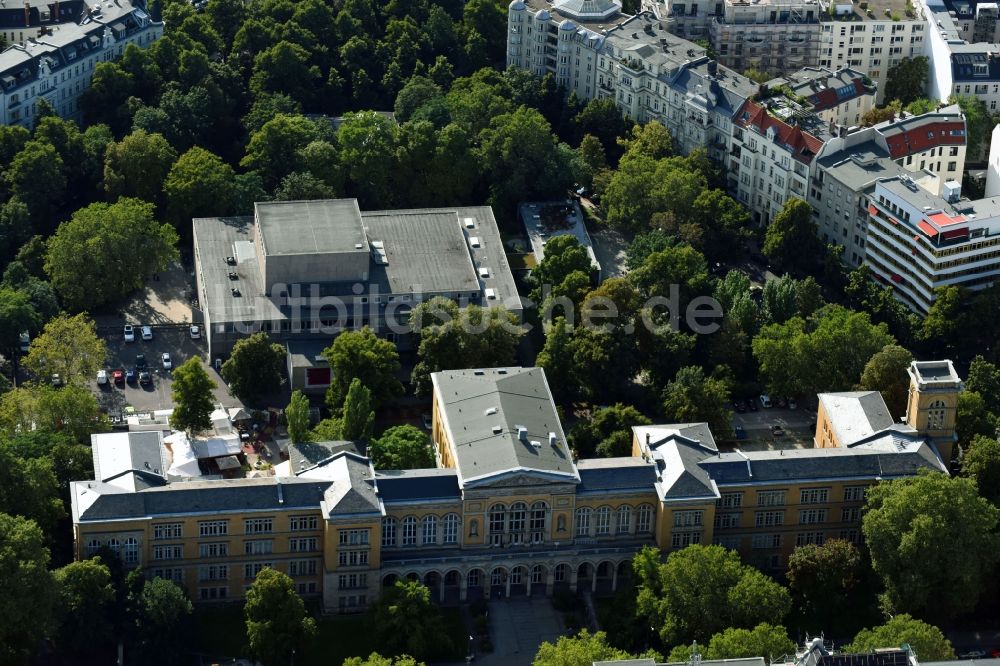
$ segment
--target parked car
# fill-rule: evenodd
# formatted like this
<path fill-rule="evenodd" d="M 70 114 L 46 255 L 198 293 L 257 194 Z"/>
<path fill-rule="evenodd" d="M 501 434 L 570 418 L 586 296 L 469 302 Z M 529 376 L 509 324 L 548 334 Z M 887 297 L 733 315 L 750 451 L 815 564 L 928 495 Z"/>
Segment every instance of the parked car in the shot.
<path fill-rule="evenodd" d="M 771 430 L 772 436 L 778 437 L 786 435 L 784 429 L 779 424 L 775 424 L 771 426 Z"/>
<path fill-rule="evenodd" d="M 787 402 L 788 408 L 792 410 L 796 410 L 797 408 L 797 403 L 795 399 L 791 397 L 789 397 L 788 399 L 787 397 Z"/>
<path fill-rule="evenodd" d="M 63 386 L 64 382 L 60 374 L 55 373 L 51 375 L 51 383 L 53 387 L 58 387 Z"/>
<path fill-rule="evenodd" d="M 760 402 L 763 408 L 768 409 L 766 408 L 771 408 L 772 405 L 770 397 L 766 394 L 760 394 Z"/>
<path fill-rule="evenodd" d="M 1000 648 L 995 648 L 991 650 L 990 654 L 992 658 L 1000 658 Z"/>
<path fill-rule="evenodd" d="M 430 413 L 425 413 L 421 415 L 421 422 L 424 429 L 428 430 L 432 430 L 432 417 Z"/>
<path fill-rule="evenodd" d="M 124 384 L 125 380 L 125 372 L 121 369 L 115 369 L 112 373 L 112 380 L 116 385 L 120 385 Z"/>
<path fill-rule="evenodd" d="M 97 372 L 97 385 L 104 385 L 108 384 L 108 374 L 106 370 L 102 369 Z"/>
<path fill-rule="evenodd" d="M 735 438 L 738 440 L 743 440 L 747 439 L 747 433 L 742 425 L 738 424 L 734 426 Z"/>
<path fill-rule="evenodd" d="M 27 353 L 29 350 L 31 340 L 30 335 L 27 331 L 20 333 L 19 340 L 19 348 L 22 353 Z"/>
<path fill-rule="evenodd" d="M 135 334 L 133 326 L 126 324 L 124 327 L 124 338 L 125 342 L 135 342 Z"/>
<path fill-rule="evenodd" d="M 987 651 L 977 649 L 964 652 L 958 655 L 960 659 L 979 659 L 983 658 L 987 656 Z"/>
<path fill-rule="evenodd" d="M 170 355 L 168 352 L 164 352 L 161 357 L 162 365 L 165 370 L 169 370 L 172 369 L 172 360 Z"/>
<path fill-rule="evenodd" d="M 125 379 L 127 383 L 132 384 L 136 382 L 136 371 L 130 368 L 125 371 Z"/>
<path fill-rule="evenodd" d="M 744 400 L 738 400 L 734 402 L 734 410 L 738 413 L 745 413 L 747 410 L 747 406 Z"/>
<path fill-rule="evenodd" d="M 785 399 L 786 398 L 780 397 L 777 400 L 777 404 L 775 405 L 779 408 L 783 408 L 782 409 L 787 407 L 787 403 Z"/>
<path fill-rule="evenodd" d="M 200 327 L 197 325 L 192 325 L 189 330 L 191 339 L 201 339 L 201 334 Z"/>
<path fill-rule="evenodd" d="M 136 368 L 139 370 L 143 370 L 147 367 L 147 363 L 144 354 L 137 354 L 136 359 Z"/>
<path fill-rule="evenodd" d="M 147 325 L 141 327 L 141 337 L 143 341 L 148 341 L 153 339 L 153 332 L 151 327 Z"/>
<path fill-rule="evenodd" d="M 751 397 L 747 400 L 747 404 L 750 412 L 757 412 L 759 408 L 755 399 Z"/>
<path fill-rule="evenodd" d="M 147 370 L 142 370 L 139 374 L 139 384 L 143 386 L 148 386 L 152 385 L 152 377 L 151 373 Z"/>

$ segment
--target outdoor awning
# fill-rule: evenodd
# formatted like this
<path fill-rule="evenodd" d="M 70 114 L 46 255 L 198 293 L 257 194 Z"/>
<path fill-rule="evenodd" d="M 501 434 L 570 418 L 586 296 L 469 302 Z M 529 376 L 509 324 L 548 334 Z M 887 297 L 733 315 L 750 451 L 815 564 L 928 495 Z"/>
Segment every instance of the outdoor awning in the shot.
<path fill-rule="evenodd" d="M 932 225 L 925 221 L 919 221 L 918 224 L 918 228 L 924 233 L 928 236 L 933 238 L 938 235 L 938 231 Z"/>
<path fill-rule="evenodd" d="M 947 230 L 942 233 L 941 238 L 944 240 L 950 240 L 958 238 L 967 237 L 969 234 L 969 229 L 967 227 L 959 229 Z"/>

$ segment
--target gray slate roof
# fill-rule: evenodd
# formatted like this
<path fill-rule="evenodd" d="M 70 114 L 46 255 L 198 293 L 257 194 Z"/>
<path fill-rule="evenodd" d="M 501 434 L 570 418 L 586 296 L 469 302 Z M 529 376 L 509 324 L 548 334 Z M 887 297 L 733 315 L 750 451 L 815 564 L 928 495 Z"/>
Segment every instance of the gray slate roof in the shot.
<path fill-rule="evenodd" d="M 578 461 L 577 466 L 581 481 L 577 488 L 577 495 L 593 493 L 632 491 L 643 492 L 652 492 L 656 479 L 656 466 L 637 457 L 621 457 L 619 458 L 605 458 L 585 459 Z"/>
<path fill-rule="evenodd" d="M 818 394 L 819 401 L 826 413 L 836 436 L 842 446 L 848 446 L 892 425 L 894 421 L 879 391 L 857 391 L 855 392 L 829 393 Z"/>
<path fill-rule="evenodd" d="M 289 509 L 294 507 L 317 508 L 332 482 L 322 480 L 267 477 L 263 478 L 181 482 L 130 492 L 112 485 L 95 481 L 71 483 L 71 497 L 74 521 L 81 522 L 204 513 L 205 514 Z"/>
<path fill-rule="evenodd" d="M 539 474 L 547 478 L 575 482 L 579 480 L 543 370 L 539 368 L 512 367 L 442 371 L 431 375 L 440 407 L 443 424 L 449 433 L 457 463 L 460 485 L 465 486 L 476 481 L 520 471 Z M 527 428 L 526 441 L 519 440 L 519 427 Z M 550 444 L 550 432 L 555 434 L 555 445 Z"/>
<path fill-rule="evenodd" d="M 376 472 L 376 479 L 380 496 L 386 503 L 428 500 L 460 500 L 461 496 L 456 469 L 435 468 L 431 469 L 397 470 L 381 470 Z"/>
<path fill-rule="evenodd" d="M 326 489 L 321 506 L 325 515 L 332 518 L 376 514 L 383 514 L 382 505 L 376 488 L 373 470 L 367 458 L 346 452 L 341 452 L 323 465 L 330 470 L 333 483 Z"/>
<path fill-rule="evenodd" d="M 347 451 L 356 454 L 361 454 L 359 443 L 350 441 L 326 441 L 324 442 L 314 442 L 292 443 L 288 445 L 290 468 L 293 474 L 297 474 L 329 461 L 337 454 L 343 451 Z"/>

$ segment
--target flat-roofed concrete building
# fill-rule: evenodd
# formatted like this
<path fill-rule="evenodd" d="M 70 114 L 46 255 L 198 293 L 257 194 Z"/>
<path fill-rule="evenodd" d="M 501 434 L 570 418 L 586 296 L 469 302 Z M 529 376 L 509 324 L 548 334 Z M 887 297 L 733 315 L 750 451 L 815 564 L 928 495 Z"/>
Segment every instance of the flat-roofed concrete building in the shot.
<path fill-rule="evenodd" d="M 381 335 L 406 337 L 410 310 L 419 302 L 437 296 L 486 307 L 505 306 L 518 317 L 522 308 L 491 208 L 475 207 L 361 212 L 355 199 L 257 203 L 253 217 L 194 219 L 193 231 L 197 288 L 210 353 L 214 358 L 227 354 L 237 340 L 261 329 L 280 342 L 329 342 L 339 331 L 370 326 Z M 316 358 L 312 347 L 299 353 L 304 358 Z"/>

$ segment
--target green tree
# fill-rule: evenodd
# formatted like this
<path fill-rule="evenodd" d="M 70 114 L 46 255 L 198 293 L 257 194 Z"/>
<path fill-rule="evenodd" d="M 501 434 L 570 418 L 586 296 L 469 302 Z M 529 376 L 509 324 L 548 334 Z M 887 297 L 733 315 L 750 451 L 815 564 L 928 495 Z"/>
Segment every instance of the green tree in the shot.
<path fill-rule="evenodd" d="M 435 467 L 435 454 L 430 438 L 426 433 L 411 425 L 402 425 L 388 428 L 380 438 L 373 439 L 368 448 L 368 454 L 375 468 L 381 470 L 397 470 L 431 468 Z"/>
<path fill-rule="evenodd" d="M 557 317 L 546 333 L 544 346 L 536 358 L 536 365 L 544 369 L 548 383 L 553 393 L 554 399 L 560 403 L 568 403 L 574 395 L 574 384 L 575 362 L 572 347 L 572 337 L 564 317 Z"/>
<path fill-rule="evenodd" d="M 575 636 L 562 636 L 554 643 L 544 642 L 540 645 L 532 666 L 589 666 L 600 661 L 613 661 L 629 659 L 633 656 L 608 644 L 607 636 L 603 631 L 592 634 L 584 628 Z"/>
<path fill-rule="evenodd" d="M 356 378 L 352 380 L 342 407 L 341 428 L 340 438 L 347 440 L 366 440 L 370 438 L 374 421 L 374 411 L 371 391 L 361 383 L 360 379 Z"/>
<path fill-rule="evenodd" d="M 23 459 L 16 456 L 13 449 L 5 444 L 0 446 L 0 512 L 10 515 L 23 517 L 31 520 L 43 530 L 48 537 L 52 537 L 55 533 L 58 521 L 66 515 L 59 495 L 58 482 L 54 473 L 52 461 L 45 458 Z"/>
<path fill-rule="evenodd" d="M 5 288 L 0 288 L 0 347 L 3 351 L 5 357 L 10 358 L 19 345 L 21 332 L 28 332 L 33 335 L 37 334 L 41 323 L 39 315 L 33 306 L 27 293 Z"/>
<path fill-rule="evenodd" d="M 0 431 L 10 436 L 20 433 L 39 432 L 51 434 L 60 433 L 77 442 L 89 442 L 91 434 L 107 431 L 110 426 L 95 396 L 85 385 L 69 385 L 59 389 L 43 382 L 43 384 L 21 386 L 0 396 Z"/>
<path fill-rule="evenodd" d="M 28 205 L 14 197 L 9 199 L 0 206 L 0 261 L 7 263 L 15 256 L 18 248 L 32 236 L 33 229 Z"/>
<path fill-rule="evenodd" d="M 310 53 L 302 46 L 285 41 L 281 41 L 257 55 L 255 59 L 249 86 L 254 97 L 270 93 L 284 93 L 297 100 L 311 101 L 322 78 L 321 70 L 315 65 L 309 65 Z"/>
<path fill-rule="evenodd" d="M 215 403 L 213 391 L 218 387 L 207 373 L 200 358 L 196 355 L 173 370 L 172 397 L 174 408 L 170 418 L 171 427 L 178 430 L 185 430 L 194 433 L 211 428 L 211 416 Z"/>
<path fill-rule="evenodd" d="M 558 296 L 567 296 L 577 291 L 567 286 L 578 275 L 583 275 L 585 287 L 589 291 L 592 266 L 588 252 L 573 235 L 559 235 L 546 242 L 545 254 L 542 260 L 532 272 L 531 279 L 534 287 L 531 292 L 531 299 L 538 304 L 542 303 L 547 294 Z M 573 301 L 578 304 L 579 299 Z"/>
<path fill-rule="evenodd" d="M 104 123 L 110 126 L 116 136 L 124 134 L 129 119 L 126 107 L 126 101 L 134 92 L 135 78 L 116 62 L 98 62 L 94 68 L 91 85 L 85 89 L 80 99 L 80 105 L 86 124 Z"/>
<path fill-rule="evenodd" d="M 964 384 L 966 390 L 979 393 L 992 410 L 1000 410 L 1000 367 L 984 359 L 982 355 L 977 355 L 971 362 Z"/>
<path fill-rule="evenodd" d="M 934 293 L 934 300 L 929 309 L 918 335 L 922 341 L 932 347 L 949 350 L 955 348 L 956 340 L 959 336 L 961 324 L 961 316 L 964 307 L 965 295 L 960 287 L 952 285 L 935 288 Z"/>
<path fill-rule="evenodd" d="M 644 124 L 637 124 L 631 127 L 631 131 L 626 138 L 618 138 L 616 142 L 626 150 L 623 159 L 630 159 L 643 156 L 657 160 L 671 156 L 674 151 L 673 140 L 669 131 L 659 122 L 655 120 Z M 625 133 L 620 133 L 618 137 L 625 136 Z"/>
<path fill-rule="evenodd" d="M 89 559 L 71 563 L 53 572 L 58 593 L 60 625 L 57 640 L 64 650 L 85 654 L 96 647 L 105 645 L 112 637 L 112 620 L 110 611 L 115 598 L 115 593 L 109 568 L 102 562 L 100 556 Z"/>
<path fill-rule="evenodd" d="M 41 529 L 32 520 L 0 513 L 0 588 L 4 591 L 0 598 L 0 664 L 12 666 L 23 663 L 34 651 L 39 641 L 45 637 L 54 625 L 54 609 L 56 598 L 55 582 L 48 568 L 50 557 Z"/>
<path fill-rule="evenodd" d="M 867 653 L 879 648 L 899 646 L 908 644 L 922 662 L 955 660 L 956 656 L 951 643 L 937 627 L 905 614 L 894 615 L 886 624 L 860 631 L 850 645 L 845 646 L 845 651 L 853 653 Z"/>
<path fill-rule="evenodd" d="M 341 162 L 347 166 L 349 180 L 362 208 L 387 207 L 392 203 L 394 194 L 392 186 L 393 163 L 398 143 L 398 127 L 386 117 L 372 111 L 347 113 L 337 133 Z"/>
<path fill-rule="evenodd" d="M 114 203 L 94 203 L 75 212 L 70 220 L 61 224 L 55 234 L 49 239 L 44 270 L 68 307 L 82 310 L 119 299 L 144 286 L 151 275 L 162 270 L 177 257 L 177 233 L 170 225 L 158 223 L 153 216 L 154 204 L 136 199 L 122 198 Z"/>
<path fill-rule="evenodd" d="M 763 327 L 752 343 L 753 354 L 760 367 L 761 374 L 770 392 L 779 395 L 809 395 L 823 391 L 845 391 L 854 386 L 871 357 L 894 341 L 885 324 L 873 325 L 868 314 L 851 311 L 838 305 L 826 305 L 806 320 L 796 316 L 781 324 L 773 324 Z"/>
<path fill-rule="evenodd" d="M 344 661 L 342 666 L 426 666 L 423 662 L 419 662 L 412 657 L 407 655 L 403 655 L 396 657 L 384 657 L 374 652 L 366 658 L 358 657 L 349 657 Z"/>
<path fill-rule="evenodd" d="M 824 247 L 818 237 L 816 224 L 812 219 L 812 207 L 804 201 L 793 197 L 788 200 L 767 228 L 762 250 L 769 260 L 788 271 L 804 273 L 810 272 L 816 263 L 818 257 L 823 256 Z"/>
<path fill-rule="evenodd" d="M 631 455 L 632 439 L 632 427 L 652 424 L 652 422 L 635 408 L 621 403 L 612 406 L 596 409 L 588 420 L 582 421 L 573 428 L 570 434 L 571 443 L 580 458 L 592 458 L 595 452 L 604 457 L 623 457 Z"/>
<path fill-rule="evenodd" d="M 762 623 L 750 629 L 738 628 L 729 628 L 712 636 L 708 644 L 704 658 L 712 660 L 751 658 L 763 656 L 766 663 L 771 663 L 785 655 L 795 654 L 796 645 L 789 637 L 785 627 Z"/>
<path fill-rule="evenodd" d="M 216 155 L 196 145 L 182 154 L 172 166 L 163 185 L 169 216 L 176 228 L 186 230 L 194 217 L 208 217 L 225 215 L 233 213 L 236 195 L 236 184 L 234 170 Z"/>
<path fill-rule="evenodd" d="M 899 100 L 904 107 L 919 98 L 924 97 L 929 73 L 929 60 L 927 56 L 917 56 L 910 58 L 904 58 L 888 69 L 884 96 L 885 100 Z"/>
<path fill-rule="evenodd" d="M 981 495 L 995 506 L 1000 505 L 1000 442 L 996 439 L 978 435 L 973 438 L 969 448 L 964 451 L 961 460 L 961 468 L 963 476 L 973 479 L 976 483 Z"/>
<path fill-rule="evenodd" d="M 975 392 L 967 390 L 959 394 L 957 403 L 955 427 L 959 446 L 963 449 L 967 447 L 976 436 L 994 437 L 1000 427 L 1000 416 L 990 412 L 983 397 Z"/>
<path fill-rule="evenodd" d="M 687 643 L 693 639 L 705 643 L 711 636 L 728 628 L 750 628 L 762 623 L 779 624 L 790 607 L 791 599 L 787 589 L 753 568 L 742 563 L 738 554 L 719 546 L 705 546 L 696 544 L 671 552 L 665 561 L 661 561 L 659 552 L 649 547 L 642 549 L 633 562 L 638 584 L 637 608 L 639 613 L 658 629 L 661 639 L 668 644 Z"/>
<path fill-rule="evenodd" d="M 572 122 L 578 136 L 582 137 L 589 134 L 599 139 L 606 153 L 617 158 L 623 151 L 619 148 L 620 138 L 627 135 L 632 123 L 624 117 L 621 110 L 612 97 L 599 97 L 588 101 L 585 107 L 574 117 Z M 637 143 L 641 140 L 635 137 L 643 135 L 643 130 L 637 126 L 632 129 L 632 137 Z M 667 139 L 668 155 L 670 148 L 669 133 Z M 648 134 L 653 135 L 652 129 Z M 626 145 L 624 141 L 620 145 Z"/>
<path fill-rule="evenodd" d="M 668 383 L 663 394 L 663 409 L 669 421 L 678 423 L 707 422 L 712 432 L 718 437 L 728 437 L 732 433 L 731 416 L 729 411 L 730 393 L 730 383 L 727 379 L 707 376 L 701 367 L 689 366 L 679 370 L 674 380 Z"/>
<path fill-rule="evenodd" d="M 162 199 L 164 182 L 177 159 L 177 153 L 161 134 L 148 134 L 142 130 L 138 130 L 125 137 L 120 141 L 109 145 L 105 154 L 104 179 L 104 187 L 110 198 L 133 197 L 152 203 L 159 203 Z"/>
<path fill-rule="evenodd" d="M 331 385 L 327 393 L 327 402 L 333 410 L 338 410 L 343 404 L 352 381 L 357 379 L 372 392 L 373 407 L 377 407 L 402 394 L 403 388 L 398 376 L 401 366 L 396 345 L 391 341 L 378 337 L 372 329 L 366 326 L 357 331 L 346 331 L 338 335 L 330 346 L 323 351 L 323 355 L 330 365 L 331 373 Z"/>
<path fill-rule="evenodd" d="M 995 125 L 994 119 L 988 111 L 984 101 L 973 95 L 951 95 L 948 100 L 949 104 L 958 104 L 965 118 L 966 126 L 966 135 L 970 161 L 978 161 L 988 149 L 992 130 Z"/>
<path fill-rule="evenodd" d="M 860 390 L 879 391 L 885 401 L 890 413 L 897 418 L 905 413 L 909 390 L 909 377 L 906 371 L 913 359 L 909 351 L 898 345 L 888 345 L 871 357 L 864 367 L 858 387 Z"/>
<path fill-rule="evenodd" d="M 231 393 L 245 403 L 251 403 L 264 394 L 275 391 L 280 387 L 285 363 L 285 348 L 277 343 L 272 343 L 267 333 L 259 332 L 239 340 L 235 344 L 229 358 L 223 364 L 220 372 L 223 379 L 227 384 Z"/>
<path fill-rule="evenodd" d="M 178 662 L 184 642 L 186 623 L 193 610 L 192 602 L 186 597 L 183 589 L 173 582 L 162 578 L 155 578 L 146 581 L 140 575 L 134 578 L 131 603 L 135 616 L 138 652 L 143 663 L 173 664 Z"/>
<path fill-rule="evenodd" d="M 97 370 L 103 367 L 107 356 L 107 348 L 103 340 L 97 335 L 95 322 L 84 314 L 72 316 L 61 314 L 49 321 L 38 336 L 32 340 L 27 356 L 23 360 L 24 366 L 37 376 L 42 378 L 57 373 L 66 383 L 85 383 L 96 375 Z"/>
<path fill-rule="evenodd" d="M 240 166 L 256 170 L 262 178 L 264 187 L 270 191 L 274 189 L 285 175 L 294 171 L 297 165 L 288 158 L 319 137 L 319 131 L 313 122 L 302 116 L 279 113 L 265 122 L 260 129 L 251 134 L 244 156 L 240 162 Z"/>
<path fill-rule="evenodd" d="M 304 602 L 296 592 L 293 580 L 285 574 L 268 567 L 261 570 L 247 592 L 244 610 L 249 646 L 254 655 L 266 666 L 285 664 L 299 643 L 315 634 L 316 626 L 314 619 L 307 616 Z"/>
<path fill-rule="evenodd" d="M 377 641 L 389 655 L 408 654 L 420 659 L 439 657 L 448 654 L 452 646 L 439 609 L 431 601 L 429 589 L 418 581 L 400 580 L 391 588 L 384 589 L 380 598 L 372 607 L 369 613 Z"/>
<path fill-rule="evenodd" d="M 629 270 L 634 270 L 644 264 L 649 255 L 663 251 L 677 244 L 677 238 L 660 229 L 656 229 L 652 231 L 637 234 L 629 245 L 626 251 L 626 264 Z"/>
<path fill-rule="evenodd" d="M 861 560 L 859 551 L 851 542 L 831 538 L 821 545 L 813 544 L 797 547 L 789 558 L 787 575 L 790 588 L 802 598 L 805 607 L 826 626 L 831 626 L 850 602 L 847 596 L 858 582 Z"/>
<path fill-rule="evenodd" d="M 293 443 L 300 443 L 308 441 L 309 437 L 310 413 L 310 406 L 308 398 L 299 390 L 296 390 L 292 393 L 290 402 L 285 411 L 288 433 L 290 438 Z"/>
<path fill-rule="evenodd" d="M 994 566 L 1000 558 L 999 541 L 996 531 L 1000 510 L 979 495 L 975 482 L 965 478 L 951 478 L 944 474 L 923 473 L 916 477 L 885 482 L 870 488 L 862 526 L 874 569 L 885 585 L 884 604 L 897 611 L 914 613 L 927 619 L 949 619 L 974 608 Z"/>
<path fill-rule="evenodd" d="M 59 204 L 64 198 L 67 185 L 62 158 L 50 143 L 34 140 L 28 142 L 14 157 L 3 173 L 3 180 L 12 195 L 27 206 L 36 229 L 49 229 L 48 225 L 52 222 Z"/>

